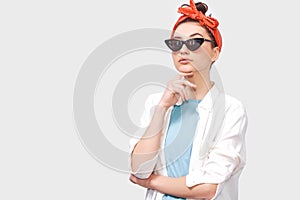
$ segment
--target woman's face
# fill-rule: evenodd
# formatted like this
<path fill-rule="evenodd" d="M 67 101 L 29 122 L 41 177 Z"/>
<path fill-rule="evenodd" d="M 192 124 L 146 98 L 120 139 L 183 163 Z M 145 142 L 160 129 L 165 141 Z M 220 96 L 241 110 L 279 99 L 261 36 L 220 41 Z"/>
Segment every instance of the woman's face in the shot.
<path fill-rule="evenodd" d="M 179 72 L 189 73 L 190 72 L 200 72 L 209 71 L 212 63 L 214 61 L 218 58 L 219 52 L 218 47 L 213 48 L 211 42 L 205 41 L 200 47 L 194 51 L 189 50 L 184 44 L 181 49 L 172 53 L 173 62 L 176 68 Z M 203 38 L 211 40 L 212 39 L 204 28 L 200 26 L 200 24 L 196 22 L 186 22 L 179 25 L 176 30 L 173 37 L 175 39 L 182 40 L 184 41 L 193 38 Z"/>

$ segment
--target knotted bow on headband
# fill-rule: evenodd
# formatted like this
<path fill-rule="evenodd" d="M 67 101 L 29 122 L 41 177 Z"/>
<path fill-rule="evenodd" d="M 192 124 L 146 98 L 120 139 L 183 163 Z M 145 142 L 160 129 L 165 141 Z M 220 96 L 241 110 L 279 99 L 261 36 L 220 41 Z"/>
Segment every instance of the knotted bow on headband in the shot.
<path fill-rule="evenodd" d="M 205 27 L 211 32 L 215 39 L 215 41 L 221 52 L 222 44 L 222 38 L 220 33 L 217 27 L 218 27 L 219 23 L 215 18 L 208 16 L 207 16 L 200 11 L 198 11 L 196 6 L 193 0 L 190 0 L 190 6 L 182 7 L 180 7 L 177 12 L 183 14 L 177 21 L 175 25 L 174 24 L 173 33 L 174 33 L 178 25 L 183 21 L 188 18 L 190 18 L 199 21 L 200 25 Z"/>

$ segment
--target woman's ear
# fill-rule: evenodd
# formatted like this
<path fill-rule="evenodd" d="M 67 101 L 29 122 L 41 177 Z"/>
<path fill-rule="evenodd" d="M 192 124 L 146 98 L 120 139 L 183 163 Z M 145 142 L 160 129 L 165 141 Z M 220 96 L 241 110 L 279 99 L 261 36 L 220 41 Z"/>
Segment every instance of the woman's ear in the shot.
<path fill-rule="evenodd" d="M 219 47 L 214 47 L 213 49 L 213 53 L 212 58 L 211 58 L 214 63 L 219 57 L 220 52 Z"/>

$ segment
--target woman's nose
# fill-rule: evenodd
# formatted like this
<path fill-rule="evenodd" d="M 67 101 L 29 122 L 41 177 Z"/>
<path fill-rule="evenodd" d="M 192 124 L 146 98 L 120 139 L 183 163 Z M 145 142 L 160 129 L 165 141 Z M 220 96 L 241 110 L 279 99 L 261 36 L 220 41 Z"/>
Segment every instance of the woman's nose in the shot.
<path fill-rule="evenodd" d="M 179 52 L 182 56 L 183 55 L 189 54 L 189 50 L 184 43 L 182 47 L 179 51 Z"/>

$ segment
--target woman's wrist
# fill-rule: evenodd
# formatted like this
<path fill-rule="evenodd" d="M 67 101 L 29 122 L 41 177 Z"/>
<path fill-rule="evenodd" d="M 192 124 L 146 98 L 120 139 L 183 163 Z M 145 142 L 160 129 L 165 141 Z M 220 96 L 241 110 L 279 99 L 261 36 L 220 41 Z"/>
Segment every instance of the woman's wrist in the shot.
<path fill-rule="evenodd" d="M 166 111 L 168 110 L 170 106 L 165 104 L 161 102 L 158 103 L 160 104 L 156 105 Z"/>
<path fill-rule="evenodd" d="M 159 189 L 158 183 L 160 182 L 158 181 L 159 175 L 156 175 L 152 174 L 151 177 L 151 179 L 149 183 L 149 189 L 156 190 L 157 190 L 158 187 Z"/>

